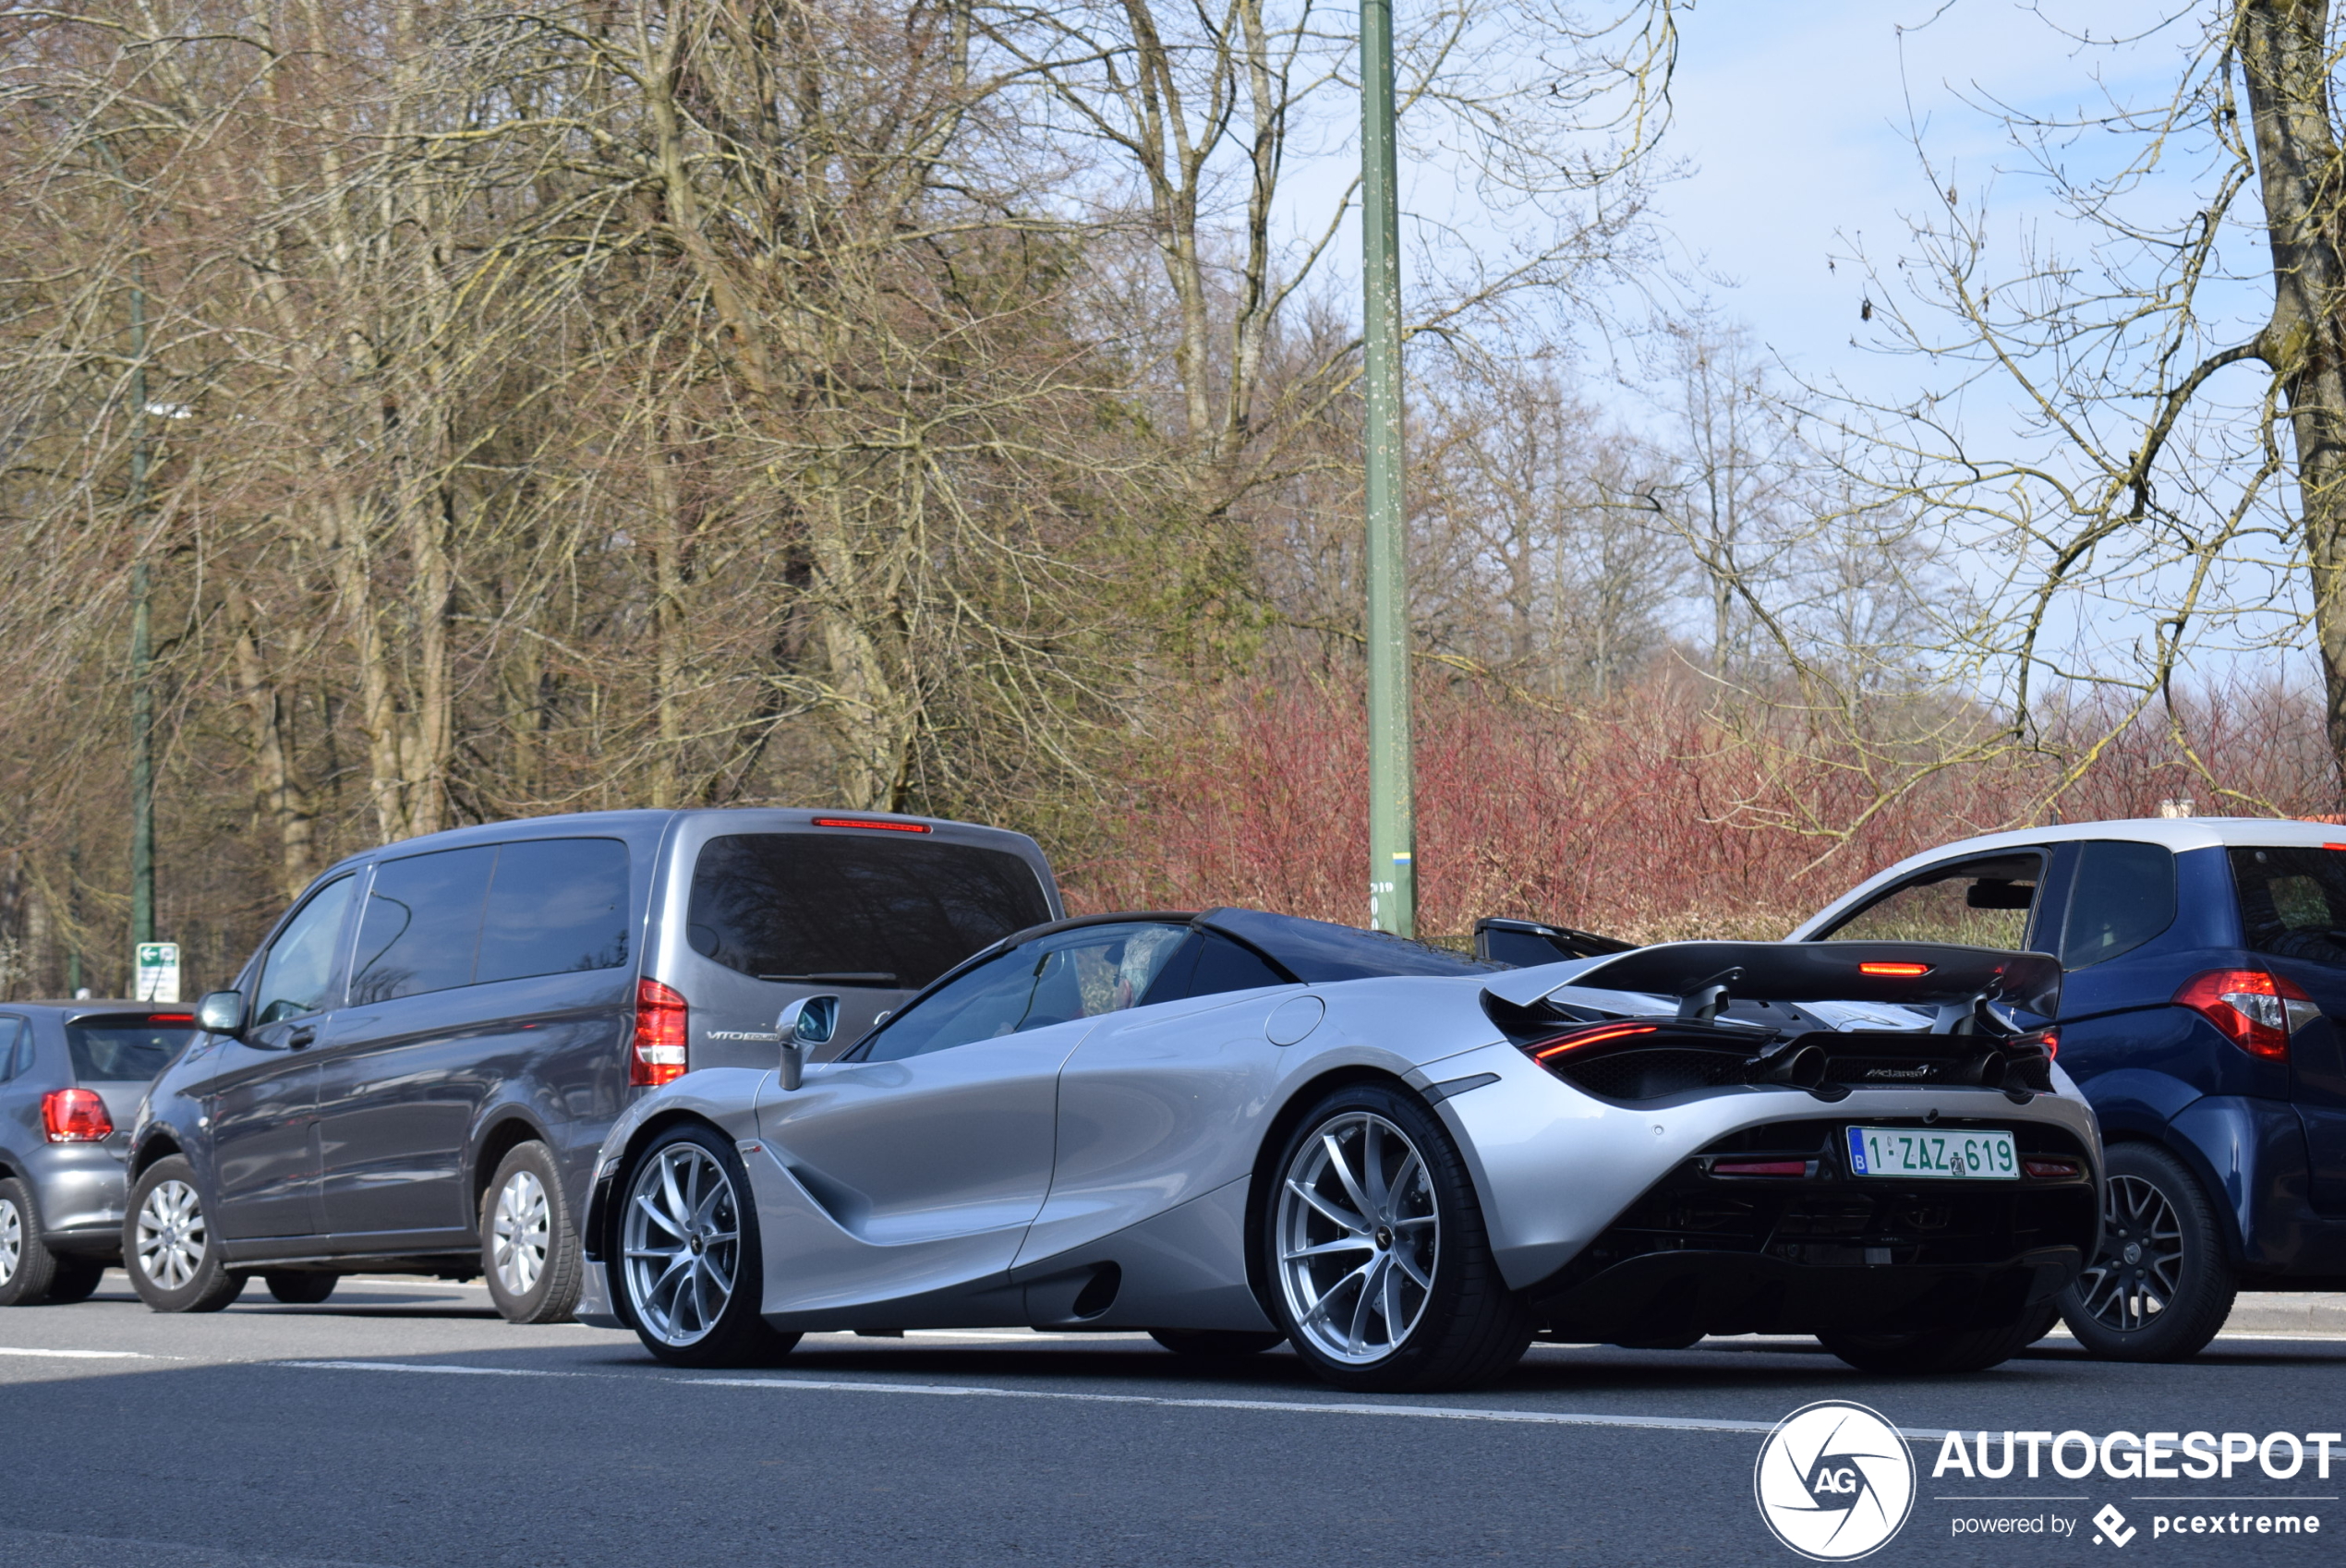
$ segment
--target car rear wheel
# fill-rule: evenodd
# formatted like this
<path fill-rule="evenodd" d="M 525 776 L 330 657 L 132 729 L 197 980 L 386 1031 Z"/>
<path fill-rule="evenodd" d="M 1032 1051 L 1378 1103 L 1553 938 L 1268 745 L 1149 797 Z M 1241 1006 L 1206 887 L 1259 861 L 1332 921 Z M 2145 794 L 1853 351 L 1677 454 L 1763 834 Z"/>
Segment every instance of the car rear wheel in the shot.
<path fill-rule="evenodd" d="M 1518 1362 L 1533 1331 L 1530 1316 L 1497 1272 L 1470 1177 L 1443 1125 L 1413 1094 L 1373 1082 L 1338 1089 L 1319 1102 L 1297 1125 L 1278 1156 L 1260 1234 L 1276 1316 L 1290 1343 L 1330 1382 L 1357 1390 L 1406 1391 L 1471 1388 L 1495 1381 Z"/>
<path fill-rule="evenodd" d="M 2028 1307 L 2009 1322 L 1965 1330 L 1893 1333 L 1837 1333 L 1818 1335 L 1824 1348 L 1851 1366 L 1870 1372 L 1887 1374 L 1937 1374 L 1976 1372 L 2001 1364 L 2049 1333 L 2060 1315 L 2054 1304 L 2050 1301 Z"/>
<path fill-rule="evenodd" d="M 220 1311 L 233 1302 L 245 1287 L 247 1275 L 226 1272 L 205 1214 L 190 1164 L 182 1155 L 162 1158 L 141 1174 L 129 1193 L 123 1244 L 124 1265 L 139 1296 L 155 1311 L 171 1313 Z"/>
<path fill-rule="evenodd" d="M 315 1305 L 326 1301 L 333 1294 L 338 1283 L 338 1275 L 325 1271 L 265 1271 L 260 1276 L 271 1297 L 279 1303 L 290 1305 Z"/>
<path fill-rule="evenodd" d="M 538 1324 L 569 1321 L 580 1295 L 583 1261 L 550 1152 L 543 1142 L 532 1140 L 516 1145 L 501 1162 L 483 1198 L 480 1224 L 483 1270 L 493 1303 L 510 1322 Z"/>
<path fill-rule="evenodd" d="M 104 1266 L 102 1262 L 52 1252 L 42 1238 L 37 1208 L 25 1183 L 16 1177 L 0 1181 L 0 1306 L 66 1305 L 84 1300 L 94 1292 Z"/>
<path fill-rule="evenodd" d="M 2172 1155 L 2150 1144 L 2128 1141 L 2110 1145 L 2107 1151 L 2100 1252 L 2060 1298 L 2062 1316 L 2079 1343 L 2097 1357 L 2134 1361 L 2169 1361 L 2188 1358 L 2206 1347 L 2231 1314 L 2238 1290 L 2217 1212 L 2195 1179 Z"/>
<path fill-rule="evenodd" d="M 1275 1332 L 1150 1329 L 1150 1337 L 1166 1349 L 1182 1356 L 1209 1358 L 1233 1358 L 1261 1354 L 1286 1343 L 1284 1335 Z"/>
<path fill-rule="evenodd" d="M 683 1124 L 667 1130 L 642 1152 L 624 1178 L 616 1281 L 638 1338 L 657 1358 L 673 1365 L 699 1368 L 766 1364 L 787 1354 L 801 1336 L 774 1331 L 761 1319 L 762 1269 L 756 1214 L 744 1171 L 731 1142 L 703 1124 Z"/>

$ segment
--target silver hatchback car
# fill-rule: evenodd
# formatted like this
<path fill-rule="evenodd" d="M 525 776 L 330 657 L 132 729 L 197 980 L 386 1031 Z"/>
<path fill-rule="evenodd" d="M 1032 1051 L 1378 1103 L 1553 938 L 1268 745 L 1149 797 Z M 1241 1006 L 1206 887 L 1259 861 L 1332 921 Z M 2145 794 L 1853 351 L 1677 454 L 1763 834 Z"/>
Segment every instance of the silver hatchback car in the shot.
<path fill-rule="evenodd" d="M 80 1302 L 94 1290 L 104 1269 L 119 1256 L 129 1130 L 149 1081 L 195 1036 L 195 1015 L 120 999 L 0 1004 L 0 1306 Z"/>

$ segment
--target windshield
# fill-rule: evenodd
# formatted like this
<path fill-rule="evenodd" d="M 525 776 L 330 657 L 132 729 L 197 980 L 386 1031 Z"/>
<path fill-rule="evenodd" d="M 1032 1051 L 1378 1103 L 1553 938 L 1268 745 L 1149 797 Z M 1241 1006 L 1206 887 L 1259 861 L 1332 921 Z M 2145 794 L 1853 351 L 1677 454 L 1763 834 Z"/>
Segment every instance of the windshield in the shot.
<path fill-rule="evenodd" d="M 1052 918 L 1044 888 L 1028 862 L 1002 850 L 907 836 L 809 832 L 733 835 L 710 839 L 695 862 L 686 937 L 693 949 L 725 967 L 765 980 L 916 990 L 998 938 Z"/>
<path fill-rule="evenodd" d="M 151 1080 L 191 1041 L 196 1031 L 192 1014 L 89 1017 L 67 1023 L 66 1031 L 76 1079 L 85 1082 L 142 1082 Z"/>

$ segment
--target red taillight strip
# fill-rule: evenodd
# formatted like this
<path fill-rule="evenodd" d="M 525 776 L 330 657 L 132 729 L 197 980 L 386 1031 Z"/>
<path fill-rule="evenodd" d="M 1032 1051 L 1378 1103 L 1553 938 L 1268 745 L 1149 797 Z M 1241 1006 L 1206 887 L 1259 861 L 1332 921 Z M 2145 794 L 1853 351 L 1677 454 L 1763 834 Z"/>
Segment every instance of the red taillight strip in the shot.
<path fill-rule="evenodd" d="M 1800 1177 L 1809 1175 L 1809 1163 L 1805 1160 L 1713 1160 L 1710 1172 L 1714 1176 L 1784 1177 Z"/>
<path fill-rule="evenodd" d="M 1876 976 L 1919 977 L 1930 973 L 1933 966 L 1928 964 L 1909 962 L 1871 961 L 1859 963 L 1860 973 Z"/>
<path fill-rule="evenodd" d="M 1554 1055 L 1612 1040 L 1657 1032 L 1658 1026 L 1632 1024 L 1594 1027 L 1534 1043 L 1524 1048 L 1537 1060 L 1544 1061 Z"/>
<path fill-rule="evenodd" d="M 2041 1179 L 2057 1179 L 2076 1177 L 2080 1173 L 2081 1167 L 2077 1162 L 2068 1159 L 2028 1157 L 2022 1161 L 2024 1173 L 2030 1177 Z"/>
<path fill-rule="evenodd" d="M 812 820 L 812 826 L 819 827 L 852 828 L 925 834 L 934 830 L 926 824 L 858 818 L 834 817 L 818 817 Z"/>

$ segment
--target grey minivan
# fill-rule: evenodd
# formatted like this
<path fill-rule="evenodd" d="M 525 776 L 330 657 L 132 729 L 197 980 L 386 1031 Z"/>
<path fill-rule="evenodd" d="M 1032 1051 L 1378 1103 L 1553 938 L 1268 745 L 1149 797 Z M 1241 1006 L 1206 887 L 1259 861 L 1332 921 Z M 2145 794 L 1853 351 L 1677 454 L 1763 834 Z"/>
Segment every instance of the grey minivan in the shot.
<path fill-rule="evenodd" d="M 513 1321 L 561 1321 L 575 1305 L 581 1268 L 573 1216 L 583 1212 L 596 1152 L 609 1125 L 635 1094 L 700 1067 L 770 1064 L 780 1009 L 818 991 L 841 997 L 834 1048 L 848 1047 L 883 1014 L 981 947 L 1063 912 L 1049 865 L 1034 839 L 1004 830 L 902 815 L 768 809 L 589 813 L 457 829 L 374 850 L 330 868 L 275 927 L 231 990 L 206 996 L 197 1009 L 203 1032 L 155 1081 L 132 1129 L 122 1258 L 136 1289 L 158 1311 L 217 1310 L 260 1273 L 280 1300 L 323 1301 L 345 1272 L 485 1277 L 498 1309 Z"/>

